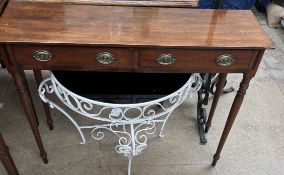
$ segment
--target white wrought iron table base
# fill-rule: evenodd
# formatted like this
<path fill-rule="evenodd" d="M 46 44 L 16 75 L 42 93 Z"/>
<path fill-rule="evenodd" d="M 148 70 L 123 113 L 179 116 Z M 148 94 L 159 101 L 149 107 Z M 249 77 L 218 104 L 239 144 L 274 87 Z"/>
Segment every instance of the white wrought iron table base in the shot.
<path fill-rule="evenodd" d="M 159 136 L 163 138 L 163 133 L 165 125 L 169 117 L 175 108 L 177 108 L 186 98 L 190 98 L 194 92 L 196 92 L 201 86 L 201 77 L 197 74 L 192 74 L 187 82 L 178 90 L 168 95 L 158 99 L 142 103 L 126 104 L 120 104 L 106 103 L 86 98 L 72 92 L 66 88 L 57 80 L 55 76 L 51 73 L 50 77 L 44 80 L 40 85 L 38 90 L 40 97 L 44 102 L 49 104 L 51 108 L 56 108 L 66 116 L 74 125 L 78 131 L 81 137 L 81 144 L 85 143 L 85 137 L 82 131 L 84 129 L 91 129 L 91 135 L 96 141 L 104 138 L 104 130 L 108 130 L 118 136 L 118 144 L 115 148 L 116 152 L 128 157 L 128 175 L 131 175 L 131 167 L 132 157 L 140 154 L 147 146 L 147 135 L 154 134 L 157 129 L 156 124 L 161 122 L 161 126 Z M 53 93 L 59 100 L 61 102 L 70 109 L 84 117 L 98 121 L 100 121 L 104 124 L 88 125 L 81 125 L 65 110 L 57 103 L 49 98 Z"/>

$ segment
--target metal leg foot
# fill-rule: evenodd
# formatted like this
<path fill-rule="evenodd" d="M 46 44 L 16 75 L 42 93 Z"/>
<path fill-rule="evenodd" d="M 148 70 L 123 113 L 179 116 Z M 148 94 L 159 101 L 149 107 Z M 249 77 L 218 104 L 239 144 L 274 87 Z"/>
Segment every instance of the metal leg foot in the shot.
<path fill-rule="evenodd" d="M 228 87 L 230 88 L 223 89 L 223 94 L 230 93 L 236 90 L 232 87 Z"/>
<path fill-rule="evenodd" d="M 197 120 L 199 132 L 200 140 L 201 144 L 205 145 L 207 142 L 207 140 L 205 136 L 205 130 L 204 125 L 206 121 L 206 115 L 207 117 L 206 110 L 205 108 L 201 108 L 201 109 L 198 116 L 198 120 Z"/>
<path fill-rule="evenodd" d="M 128 175 L 131 175 L 131 168 L 132 160 L 132 156 L 129 156 L 128 159 Z"/>
<path fill-rule="evenodd" d="M 163 138 L 164 136 L 164 128 L 166 123 L 168 119 L 171 114 L 171 111 L 170 114 L 169 112 L 162 123 L 162 125 L 159 135 L 159 137 Z"/>

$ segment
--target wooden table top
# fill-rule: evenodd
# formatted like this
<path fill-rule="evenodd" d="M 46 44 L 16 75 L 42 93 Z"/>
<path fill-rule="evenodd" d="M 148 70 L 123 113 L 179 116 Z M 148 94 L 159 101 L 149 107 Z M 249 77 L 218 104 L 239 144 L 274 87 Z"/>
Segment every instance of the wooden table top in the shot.
<path fill-rule="evenodd" d="M 197 7 L 199 2 L 199 0 L 11 0 L 9 1 L 14 1 L 29 2 L 27 1 L 33 2 L 37 2 L 56 3 L 64 3 L 73 4 L 71 3 L 78 4 L 87 4 L 106 5 L 115 5 L 124 6 L 122 5 L 131 6 L 150 6 L 169 7 Z"/>
<path fill-rule="evenodd" d="M 255 18 L 251 11 L 243 10 L 221 10 L 199 9 L 175 8 L 143 7 L 108 6 L 80 5 L 56 3 L 20 2 L 9 2 L 0 19 L 0 43 L 32 43 L 63 44 L 98 45 L 128 46 L 187 47 L 239 48 L 268 48 L 272 47 L 272 42 L 266 35 Z"/>

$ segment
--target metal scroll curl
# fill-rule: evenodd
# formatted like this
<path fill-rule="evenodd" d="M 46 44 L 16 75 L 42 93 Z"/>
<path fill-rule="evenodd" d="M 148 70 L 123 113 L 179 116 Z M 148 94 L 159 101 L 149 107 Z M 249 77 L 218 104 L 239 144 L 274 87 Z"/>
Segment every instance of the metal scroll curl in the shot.
<path fill-rule="evenodd" d="M 186 99 L 191 97 L 193 93 L 199 90 L 202 84 L 202 80 L 199 74 L 192 74 L 187 82 L 179 89 L 173 93 L 155 100 L 142 103 L 126 104 L 120 104 L 106 103 L 85 98 L 72 92 L 63 86 L 55 77 L 51 72 L 51 76 L 43 81 L 40 85 L 38 91 L 41 99 L 52 107 L 57 109 L 65 115 L 74 125 L 78 131 L 81 137 L 81 143 L 85 144 L 85 137 L 82 131 L 84 129 L 91 129 L 91 137 L 96 140 L 104 139 L 105 133 L 103 132 L 108 131 L 114 134 L 118 137 L 118 143 L 115 147 L 115 151 L 129 158 L 129 165 L 128 170 L 130 175 L 130 169 L 132 157 L 141 154 L 142 151 L 147 148 L 148 135 L 154 134 L 158 130 L 157 123 L 161 123 L 161 127 L 159 130 L 159 136 L 163 138 L 163 133 L 165 125 L 171 113 Z M 63 109 L 62 105 L 81 115 L 81 117 L 91 119 L 95 122 L 97 121 L 97 124 L 86 125 L 82 125 L 76 122 L 76 120 L 67 111 Z M 51 97 L 52 95 L 58 98 L 61 105 L 57 104 Z"/>

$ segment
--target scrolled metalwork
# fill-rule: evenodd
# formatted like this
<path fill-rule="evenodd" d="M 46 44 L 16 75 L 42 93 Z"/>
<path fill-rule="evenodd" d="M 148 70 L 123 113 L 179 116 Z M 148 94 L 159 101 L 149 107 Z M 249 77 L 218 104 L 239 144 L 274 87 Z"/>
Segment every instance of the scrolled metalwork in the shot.
<path fill-rule="evenodd" d="M 50 106 L 55 108 L 62 112 L 74 125 L 78 131 L 81 137 L 81 143 L 85 144 L 85 137 L 82 131 L 84 129 L 91 129 L 91 135 L 93 139 L 100 140 L 104 138 L 104 130 L 109 131 L 115 134 L 118 138 L 118 143 L 115 147 L 115 151 L 129 158 L 129 164 L 128 169 L 130 175 L 130 169 L 132 157 L 141 154 L 142 151 L 147 148 L 148 135 L 154 134 L 157 130 L 156 123 L 161 123 L 162 125 L 159 136 L 163 137 L 164 126 L 170 115 L 186 98 L 190 98 L 194 92 L 198 91 L 202 84 L 202 80 L 199 74 L 192 74 L 187 82 L 179 89 L 173 93 L 155 100 L 142 103 L 126 104 L 118 104 L 108 103 L 92 100 L 78 95 L 70 91 L 61 84 L 51 72 L 51 76 L 43 81 L 40 85 L 38 91 L 41 99 L 45 102 L 50 104 Z M 57 97 L 61 103 L 76 113 L 81 114 L 81 116 L 101 122 L 104 124 L 81 125 L 67 112 L 50 98 L 51 95 Z"/>

